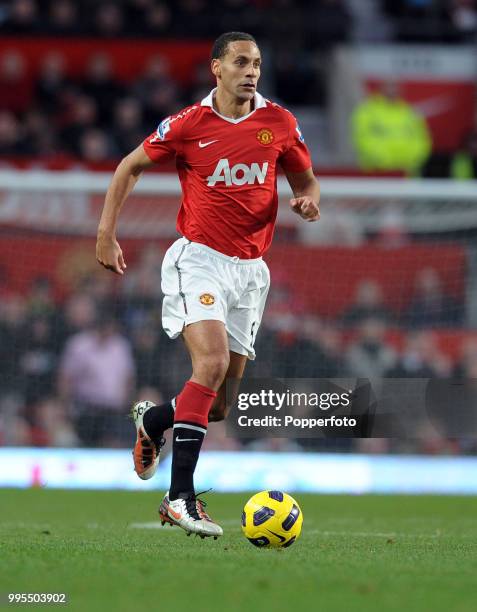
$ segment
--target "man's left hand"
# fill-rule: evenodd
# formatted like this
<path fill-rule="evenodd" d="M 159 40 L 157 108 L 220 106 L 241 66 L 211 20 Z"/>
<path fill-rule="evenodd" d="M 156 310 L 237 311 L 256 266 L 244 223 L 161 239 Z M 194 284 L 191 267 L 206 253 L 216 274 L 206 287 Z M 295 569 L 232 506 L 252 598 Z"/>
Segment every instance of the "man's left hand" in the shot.
<path fill-rule="evenodd" d="M 294 212 L 298 214 L 304 219 L 310 222 L 316 221 L 320 218 L 320 214 L 319 207 L 315 202 L 310 196 L 303 196 L 299 197 L 290 199 L 290 206 Z"/>

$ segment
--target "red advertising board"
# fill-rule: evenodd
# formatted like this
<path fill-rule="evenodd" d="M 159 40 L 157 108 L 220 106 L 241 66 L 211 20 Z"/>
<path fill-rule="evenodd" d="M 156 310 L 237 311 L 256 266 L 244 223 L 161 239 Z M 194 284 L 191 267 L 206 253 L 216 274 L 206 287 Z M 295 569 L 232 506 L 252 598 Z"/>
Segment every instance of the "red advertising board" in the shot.
<path fill-rule="evenodd" d="M 121 40 L 106 40 L 98 38 L 91 39 L 31 38 L 22 39 L 11 37 L 1 37 L 0 42 L 0 56 L 9 51 L 14 51 L 21 54 L 25 61 L 27 69 L 30 75 L 36 74 L 45 55 L 56 52 L 62 54 L 66 61 L 68 74 L 77 77 L 83 75 L 91 57 L 99 53 L 107 53 L 111 59 L 115 76 L 120 79 L 127 82 L 138 78 L 152 56 L 159 54 L 169 60 L 172 67 L 174 77 L 181 82 L 186 83 L 191 79 L 198 65 L 208 61 L 211 43 L 202 41 L 195 42 L 185 41 Z"/>

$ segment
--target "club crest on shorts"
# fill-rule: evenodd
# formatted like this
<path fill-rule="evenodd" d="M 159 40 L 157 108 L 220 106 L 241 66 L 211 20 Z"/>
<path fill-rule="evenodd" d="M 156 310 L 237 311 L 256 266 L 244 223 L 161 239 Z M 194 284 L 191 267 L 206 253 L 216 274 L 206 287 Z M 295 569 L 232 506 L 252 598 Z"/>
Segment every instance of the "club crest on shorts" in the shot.
<path fill-rule="evenodd" d="M 263 128 L 258 131 L 256 136 L 261 145 L 271 145 L 274 140 L 274 135 L 272 131 L 267 128 Z"/>
<path fill-rule="evenodd" d="M 201 303 L 202 304 L 206 306 L 210 306 L 214 304 L 215 302 L 215 298 L 212 294 L 208 293 L 205 293 L 200 295 L 199 299 Z"/>

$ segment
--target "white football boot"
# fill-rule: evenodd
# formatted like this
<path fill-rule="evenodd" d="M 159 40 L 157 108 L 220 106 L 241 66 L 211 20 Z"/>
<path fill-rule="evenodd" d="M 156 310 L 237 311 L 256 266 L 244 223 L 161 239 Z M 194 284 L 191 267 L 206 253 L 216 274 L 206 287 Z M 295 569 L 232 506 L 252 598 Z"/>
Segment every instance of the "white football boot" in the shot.
<path fill-rule="evenodd" d="M 159 462 L 161 449 L 165 442 L 165 438 L 161 438 L 158 443 L 152 440 L 146 432 L 143 425 L 143 419 L 144 415 L 151 407 L 155 405 L 152 401 L 145 400 L 134 404 L 131 411 L 137 432 L 137 440 L 133 452 L 134 468 L 139 478 L 146 480 L 150 479 L 156 472 Z"/>
<path fill-rule="evenodd" d="M 202 538 L 209 537 L 216 539 L 224 534 L 222 528 L 212 520 L 204 510 L 206 504 L 195 495 L 191 495 L 185 499 L 181 498 L 174 500 L 169 500 L 169 492 L 167 492 L 160 506 L 159 511 L 161 522 L 164 525 L 167 521 L 171 526 L 176 525 L 185 530 L 188 536 L 194 533 Z"/>

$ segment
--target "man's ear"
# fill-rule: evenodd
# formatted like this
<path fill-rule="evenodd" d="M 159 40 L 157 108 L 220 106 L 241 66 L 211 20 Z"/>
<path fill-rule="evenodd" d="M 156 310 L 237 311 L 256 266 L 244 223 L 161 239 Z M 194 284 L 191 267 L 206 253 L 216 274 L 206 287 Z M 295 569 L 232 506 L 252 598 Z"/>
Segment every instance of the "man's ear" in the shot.
<path fill-rule="evenodd" d="M 215 77 L 219 79 L 221 78 L 221 71 L 220 60 L 217 59 L 213 59 L 211 63 L 211 70 Z"/>

